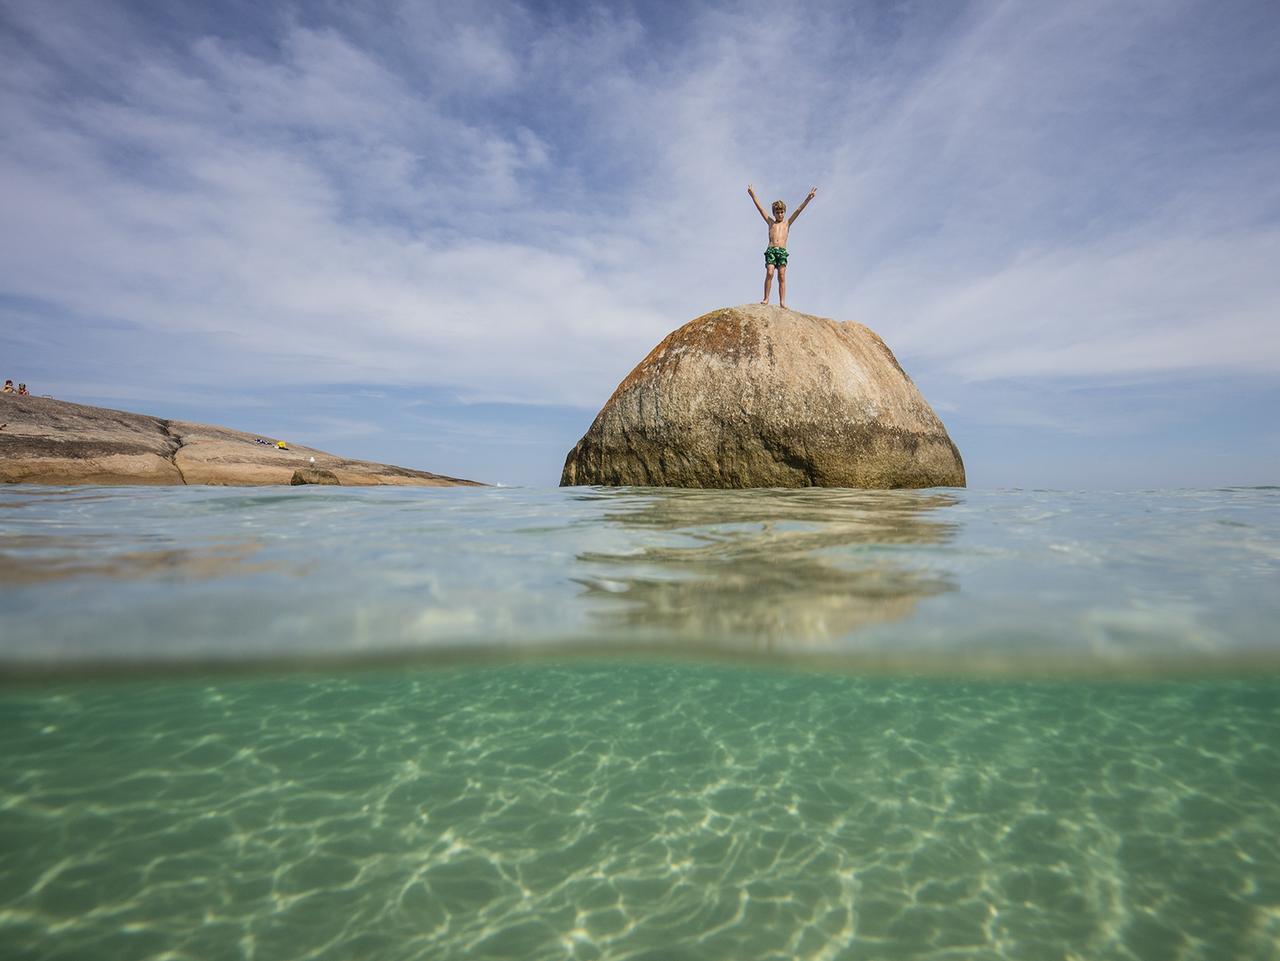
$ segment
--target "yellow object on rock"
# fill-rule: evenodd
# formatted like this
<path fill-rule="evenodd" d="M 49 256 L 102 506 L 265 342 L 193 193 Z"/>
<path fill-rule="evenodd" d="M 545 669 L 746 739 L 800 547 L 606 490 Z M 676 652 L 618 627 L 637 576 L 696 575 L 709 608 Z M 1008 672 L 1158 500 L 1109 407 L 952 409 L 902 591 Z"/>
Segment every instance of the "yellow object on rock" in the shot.
<path fill-rule="evenodd" d="M 277 441 L 276 446 L 280 449 L 286 450 L 289 449 L 287 445 L 284 441 Z"/>

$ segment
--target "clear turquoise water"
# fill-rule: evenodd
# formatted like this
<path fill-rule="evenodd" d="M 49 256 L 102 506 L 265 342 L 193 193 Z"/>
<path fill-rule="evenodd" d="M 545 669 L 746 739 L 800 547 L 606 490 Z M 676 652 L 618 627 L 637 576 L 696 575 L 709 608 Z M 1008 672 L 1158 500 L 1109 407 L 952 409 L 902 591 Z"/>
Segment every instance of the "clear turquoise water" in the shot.
<path fill-rule="evenodd" d="M 870 492 L 41 490 L 0 490 L 0 956 L 17 958 L 1280 959 L 1280 591 L 1280 490 L 1074 494 L 1042 492 Z"/>

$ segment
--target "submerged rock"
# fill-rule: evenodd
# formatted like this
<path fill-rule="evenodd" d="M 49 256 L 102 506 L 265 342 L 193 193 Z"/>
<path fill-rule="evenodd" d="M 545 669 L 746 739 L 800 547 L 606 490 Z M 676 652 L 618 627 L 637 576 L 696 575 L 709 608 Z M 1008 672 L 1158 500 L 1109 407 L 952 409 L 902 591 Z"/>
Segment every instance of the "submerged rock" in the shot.
<path fill-rule="evenodd" d="M 693 320 L 667 336 L 620 384 L 566 460 L 560 485 L 643 485 L 712 488 L 791 487 L 917 488 L 966 485 L 963 463 L 944 426 L 881 339 L 867 327 L 763 305 L 747 305 L 720 309 Z"/>

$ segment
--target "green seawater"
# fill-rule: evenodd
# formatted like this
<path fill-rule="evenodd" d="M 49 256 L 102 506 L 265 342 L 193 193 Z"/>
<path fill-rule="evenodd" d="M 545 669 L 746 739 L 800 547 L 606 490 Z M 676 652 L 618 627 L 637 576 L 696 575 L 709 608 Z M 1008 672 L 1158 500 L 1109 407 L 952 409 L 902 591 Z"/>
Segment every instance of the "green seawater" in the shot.
<path fill-rule="evenodd" d="M 1280 687 L 1274 681 L 1052 682 L 845 677 L 677 664 L 584 663 L 314 676 L 21 687 L 2 698 L 0 927 L 6 958 L 338 959 L 342 958 L 713 959 L 1260 959 L 1280 957 Z"/>
<path fill-rule="evenodd" d="M 14 488 L 0 488 L 0 961 L 301 961 L 454 959 L 1088 961 L 1280 961 L 1280 489 L 1123 492 L 215 489 Z"/>

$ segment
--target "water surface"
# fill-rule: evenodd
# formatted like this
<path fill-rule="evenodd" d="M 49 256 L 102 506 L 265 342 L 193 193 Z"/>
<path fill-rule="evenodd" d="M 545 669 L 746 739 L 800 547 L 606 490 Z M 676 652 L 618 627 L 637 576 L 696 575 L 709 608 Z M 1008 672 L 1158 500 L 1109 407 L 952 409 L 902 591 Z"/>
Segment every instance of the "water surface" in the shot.
<path fill-rule="evenodd" d="M 190 663 L 238 666 L 255 661 L 467 657 L 571 651 L 654 651 L 837 661 L 849 666 L 1102 673 L 1213 670 L 1276 664 L 1280 593 L 1280 489 L 1116 493 L 785 490 L 774 491 L 268 488 L 40 489 L 0 489 L 1 667 L 11 672 Z"/>
<path fill-rule="evenodd" d="M 0 935 L 6 959 L 399 959 L 1280 959 L 1280 681 L 1276 672 L 1280 490 L 1076 494 L 1042 492 L 166 490 L 8 488 L 0 492 Z"/>

